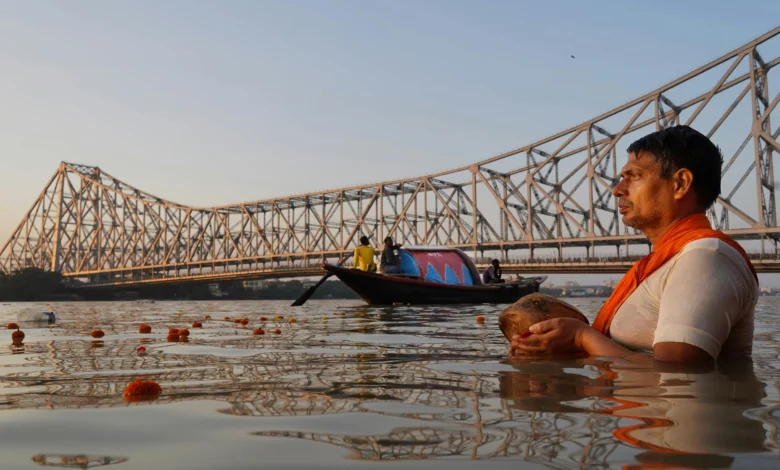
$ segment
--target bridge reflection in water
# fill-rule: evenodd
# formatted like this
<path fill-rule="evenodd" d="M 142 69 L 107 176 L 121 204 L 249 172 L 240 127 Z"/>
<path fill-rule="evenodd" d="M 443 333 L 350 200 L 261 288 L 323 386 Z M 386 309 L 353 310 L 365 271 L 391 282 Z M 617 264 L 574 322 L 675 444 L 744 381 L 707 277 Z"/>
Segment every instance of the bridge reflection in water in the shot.
<path fill-rule="evenodd" d="M 165 407 L 170 404 L 203 401 L 225 403 L 218 411 L 241 421 L 258 440 L 270 437 L 325 443 L 348 450 L 348 457 L 356 460 L 491 459 L 514 458 L 558 468 L 662 463 L 700 467 L 727 466 L 744 454 L 777 457 L 780 436 L 779 379 L 776 340 L 780 326 L 774 317 L 765 317 L 757 329 L 755 362 L 726 365 L 711 371 L 657 370 L 653 366 L 592 359 L 507 361 L 506 342 L 495 327 L 475 327 L 474 315 L 495 313 L 493 307 L 447 308 L 348 308 L 344 317 L 333 316 L 336 304 L 326 303 L 295 311 L 279 303 L 164 303 L 150 304 L 59 304 L 59 323 L 50 329 L 22 325 L 28 335 L 25 345 L 6 349 L 0 368 L 4 393 L 0 410 L 87 409 L 130 407 Z M 121 395 L 125 385 L 141 374 L 163 385 L 163 395 L 151 402 L 127 403 Z M 164 337 L 169 327 L 183 327 L 209 313 L 214 319 L 249 317 L 249 329 L 221 320 L 206 321 L 204 330 L 194 330 L 188 343 L 168 343 Z M 302 431 L 300 421 L 275 421 L 272 430 L 261 418 L 317 417 L 343 415 L 342 424 L 323 431 L 321 426 Z M 252 336 L 260 316 L 289 315 L 296 312 L 298 323 L 266 322 L 266 329 L 281 328 L 282 335 Z M 349 424 L 357 415 L 377 423 L 393 423 L 389 432 L 357 432 Z M 107 333 L 103 341 L 93 341 L 87 334 L 97 324 Z M 153 325 L 152 336 L 136 334 L 140 321 Z M 146 357 L 135 354 L 140 343 L 148 349 Z M 596 305 L 581 300 L 586 311 Z M 261 419 L 253 430 L 252 419 Z M 8 317 L 8 306 L 0 314 Z"/>

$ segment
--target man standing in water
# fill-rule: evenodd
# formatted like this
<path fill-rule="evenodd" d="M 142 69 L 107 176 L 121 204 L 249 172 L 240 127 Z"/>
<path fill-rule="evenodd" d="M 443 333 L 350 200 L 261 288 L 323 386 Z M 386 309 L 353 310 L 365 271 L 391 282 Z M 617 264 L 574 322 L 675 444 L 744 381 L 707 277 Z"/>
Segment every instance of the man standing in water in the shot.
<path fill-rule="evenodd" d="M 654 246 L 650 254 L 635 264 L 619 283 L 600 311 L 592 327 L 573 319 L 553 319 L 531 325 L 529 337 L 514 336 L 511 342 L 512 353 L 531 354 L 563 352 L 586 352 L 593 356 L 625 357 L 641 352 L 650 353 L 656 361 L 681 363 L 707 361 L 726 353 L 749 354 L 752 349 L 754 310 L 758 295 L 757 273 L 740 245 L 720 231 L 713 230 L 705 213 L 720 193 L 722 156 L 718 148 L 705 136 L 687 126 L 677 126 L 644 136 L 629 146 L 629 159 L 621 172 L 621 179 L 613 190 L 624 225 L 639 229 Z"/>

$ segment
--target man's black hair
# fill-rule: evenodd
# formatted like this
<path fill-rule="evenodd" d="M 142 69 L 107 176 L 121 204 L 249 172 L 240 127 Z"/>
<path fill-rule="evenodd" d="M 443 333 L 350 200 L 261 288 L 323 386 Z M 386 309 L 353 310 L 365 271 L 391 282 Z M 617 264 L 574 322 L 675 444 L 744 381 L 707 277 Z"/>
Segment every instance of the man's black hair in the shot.
<path fill-rule="evenodd" d="M 367 245 L 369 244 L 369 240 L 367 236 L 361 236 L 360 241 L 361 244 L 363 245 Z"/>
<path fill-rule="evenodd" d="M 721 191 L 721 171 L 723 163 L 723 157 L 719 148 L 707 137 L 689 126 L 679 125 L 649 134 L 633 142 L 628 148 L 628 154 L 634 153 L 638 158 L 641 152 L 646 152 L 654 156 L 661 169 L 662 178 L 670 178 L 678 169 L 688 169 L 693 175 L 692 185 L 694 190 L 697 203 L 700 209 L 707 209 L 714 203 Z"/>

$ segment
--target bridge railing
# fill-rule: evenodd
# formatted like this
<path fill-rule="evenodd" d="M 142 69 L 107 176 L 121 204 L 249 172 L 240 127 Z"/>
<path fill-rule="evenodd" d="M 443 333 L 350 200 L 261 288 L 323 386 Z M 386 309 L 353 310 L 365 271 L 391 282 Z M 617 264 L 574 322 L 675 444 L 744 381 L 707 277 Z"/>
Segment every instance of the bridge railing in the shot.
<path fill-rule="evenodd" d="M 566 256 L 546 255 L 530 257 L 511 257 L 500 260 L 502 265 L 540 265 L 563 264 L 586 264 L 590 265 L 599 264 L 614 264 L 633 263 L 638 261 L 647 255 L 644 254 L 640 255 L 610 256 L 594 256 L 588 257 L 565 255 Z M 780 261 L 780 252 L 747 251 L 748 255 L 751 260 L 758 261 Z M 488 266 L 493 258 L 487 257 L 477 257 L 474 262 L 479 266 Z"/>

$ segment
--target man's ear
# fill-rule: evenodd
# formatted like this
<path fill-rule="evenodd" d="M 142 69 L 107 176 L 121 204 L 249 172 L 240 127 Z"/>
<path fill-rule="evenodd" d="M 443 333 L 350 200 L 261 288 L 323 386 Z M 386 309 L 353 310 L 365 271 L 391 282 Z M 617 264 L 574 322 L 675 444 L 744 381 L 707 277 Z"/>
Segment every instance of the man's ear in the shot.
<path fill-rule="evenodd" d="M 679 200 L 692 191 L 693 175 L 689 169 L 684 168 L 676 171 L 673 176 L 674 192 L 674 197 Z"/>

